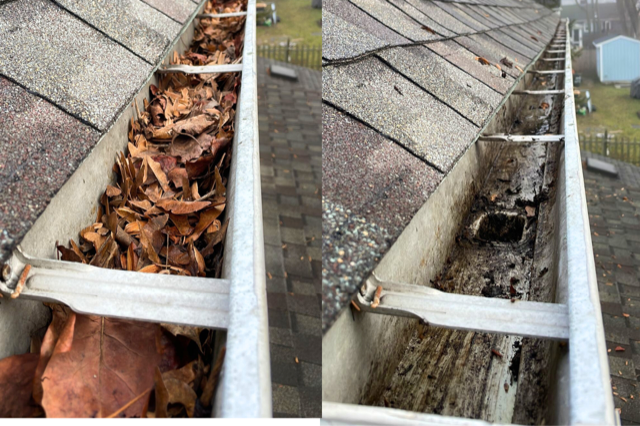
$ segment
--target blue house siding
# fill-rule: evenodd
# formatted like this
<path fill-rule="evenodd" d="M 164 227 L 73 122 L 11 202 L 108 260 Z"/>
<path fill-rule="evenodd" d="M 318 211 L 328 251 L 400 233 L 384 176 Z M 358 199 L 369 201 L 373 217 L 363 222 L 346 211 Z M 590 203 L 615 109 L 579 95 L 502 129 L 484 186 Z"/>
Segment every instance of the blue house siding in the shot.
<path fill-rule="evenodd" d="M 598 59 L 598 69 L 600 78 L 602 82 L 629 82 L 640 77 L 640 41 L 626 38 L 619 38 L 604 43 L 599 46 Z"/>

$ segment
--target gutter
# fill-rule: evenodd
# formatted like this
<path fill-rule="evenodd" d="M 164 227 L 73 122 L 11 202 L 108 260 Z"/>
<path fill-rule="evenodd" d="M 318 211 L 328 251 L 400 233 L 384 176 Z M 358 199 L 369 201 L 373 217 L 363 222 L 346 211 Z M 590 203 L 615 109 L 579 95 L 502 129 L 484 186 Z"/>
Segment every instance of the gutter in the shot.
<path fill-rule="evenodd" d="M 362 355 L 356 348 L 369 348 L 371 344 L 358 334 L 365 332 L 382 337 L 385 341 L 374 342 L 376 346 L 390 346 L 401 337 L 393 333 L 393 338 L 370 328 L 392 325 L 391 320 L 383 323 L 379 318 L 419 318 L 423 323 L 446 328 L 494 333 L 512 336 L 531 336 L 568 343 L 568 355 L 557 355 L 550 359 L 557 363 L 554 395 L 549 395 L 547 404 L 558 424 L 603 425 L 621 424 L 615 412 L 609 380 L 609 370 L 591 240 L 576 122 L 568 23 L 566 19 L 557 31 L 556 37 L 545 49 L 564 54 L 564 58 L 554 58 L 554 62 L 564 61 L 564 69 L 556 74 L 564 74 L 564 89 L 552 91 L 510 91 L 515 95 L 563 95 L 561 126 L 563 134 L 533 138 L 505 135 L 482 136 L 483 141 L 496 140 L 505 143 L 521 143 L 541 139 L 550 143 L 562 143 L 557 180 L 557 225 L 559 229 L 555 254 L 557 291 L 556 303 L 526 302 L 511 303 L 475 296 L 443 293 L 435 289 L 418 285 L 421 281 L 411 284 L 406 280 L 381 279 L 374 273 L 365 283 L 355 301 L 361 313 L 353 321 L 345 314 L 339 330 L 348 332 L 336 334 L 337 322 L 323 340 L 323 365 L 325 359 L 350 365 L 355 361 L 350 359 Z M 385 407 L 331 401 L 347 400 L 358 394 L 358 388 L 348 388 L 331 374 L 332 365 L 324 364 L 322 377 L 331 377 L 333 381 L 326 384 L 333 392 L 323 392 L 323 424 L 333 425 L 352 424 L 383 425 L 399 424 L 424 425 L 447 425 L 451 424 L 482 425 L 489 423 L 471 419 L 421 413 Z M 394 257 L 395 262 L 382 260 L 380 265 L 388 267 L 387 276 L 399 275 L 398 268 L 407 266 Z M 420 231 L 420 241 L 429 240 L 427 232 Z M 541 53 L 532 64 L 544 58 Z M 503 101 L 503 105 L 510 100 L 510 96 Z M 346 339 L 354 343 L 341 343 Z M 456 197 L 452 192 L 447 197 Z"/>
<path fill-rule="evenodd" d="M 227 352 L 213 406 L 213 415 L 217 417 L 271 417 L 271 383 L 265 274 L 257 107 L 256 0 L 248 0 L 243 55 L 241 69 L 236 65 L 206 70 L 210 72 L 242 72 L 241 86 L 236 111 L 235 132 L 228 188 L 227 216 L 230 220 L 226 238 L 221 279 L 171 276 L 105 269 L 52 259 L 56 241 L 65 241 L 76 236 L 79 229 L 92 222 L 101 193 L 112 180 L 110 172 L 115 154 L 126 149 L 129 123 L 135 116 L 135 105 L 149 99 L 149 85 L 158 85 L 158 76 L 174 51 L 183 52 L 188 48 L 194 35 L 195 20 L 206 4 L 200 4 L 171 46 L 165 51 L 163 59 L 133 99 L 133 104 L 126 107 L 76 171 L 53 199 L 7 262 L 12 270 L 5 282 L 0 281 L 0 292 L 8 296 L 13 292 L 20 274 L 27 264 L 32 265 L 19 300 L 10 303 L 6 297 L 0 312 L 0 358 L 24 352 L 20 341 L 31 332 L 46 325 L 48 320 L 40 301 L 67 304 L 77 313 L 216 329 L 216 350 L 225 344 Z M 70 209 L 78 200 L 84 200 L 80 208 Z"/>

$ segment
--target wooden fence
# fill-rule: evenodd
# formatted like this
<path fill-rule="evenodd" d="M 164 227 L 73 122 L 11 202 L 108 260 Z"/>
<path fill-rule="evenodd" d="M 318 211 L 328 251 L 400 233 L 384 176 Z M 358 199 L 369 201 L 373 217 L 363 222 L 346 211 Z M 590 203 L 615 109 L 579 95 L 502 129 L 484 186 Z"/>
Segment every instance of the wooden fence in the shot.
<path fill-rule="evenodd" d="M 592 135 L 579 134 L 580 149 L 629 163 L 640 166 L 640 140 L 617 136 L 609 135 L 606 131 L 602 134 Z"/>
<path fill-rule="evenodd" d="M 321 70 L 322 62 L 322 50 L 321 46 L 315 47 L 300 45 L 291 45 L 288 43 L 285 45 L 261 45 L 257 46 L 259 56 L 271 59 L 317 70 Z"/>
<path fill-rule="evenodd" d="M 572 58 L 572 65 L 574 70 L 579 73 L 583 73 L 596 70 L 596 49 L 586 48 L 581 50 L 579 56 Z"/>

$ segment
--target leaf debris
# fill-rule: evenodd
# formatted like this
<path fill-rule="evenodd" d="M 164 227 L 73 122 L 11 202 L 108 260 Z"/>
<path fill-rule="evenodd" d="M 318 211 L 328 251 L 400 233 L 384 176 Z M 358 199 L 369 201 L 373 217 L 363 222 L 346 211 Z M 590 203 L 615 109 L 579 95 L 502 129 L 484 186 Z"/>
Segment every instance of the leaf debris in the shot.
<path fill-rule="evenodd" d="M 220 277 L 225 236 L 229 221 L 225 217 L 226 195 L 240 79 L 236 73 L 195 75 L 175 74 L 161 76 L 158 86 L 150 86 L 150 97 L 141 110 L 135 103 L 136 116 L 130 120 L 127 152 L 116 155 L 113 171 L 115 178 L 101 196 L 94 223 L 79 231 L 78 243 L 70 239 L 68 246 L 55 244 L 61 259 L 106 268 L 173 275 Z M 63 305 L 47 304 L 54 312 L 43 341 L 34 342 L 34 353 L 0 359 L 0 377 L 4 385 L 0 391 L 0 417 L 72 416 L 93 417 L 211 417 L 210 407 L 224 359 L 223 347 L 214 366 L 201 361 L 213 359 L 214 331 L 76 314 Z M 203 18 L 197 24 L 191 49 L 182 55 L 173 54 L 171 64 L 204 65 L 241 63 L 243 49 L 245 16 L 221 19 Z M 246 10 L 246 0 L 208 0 L 203 13 L 226 13 Z M 30 266 L 26 266 L 12 297 L 18 297 L 28 278 Z M 169 405 L 162 407 L 164 392 Z"/>

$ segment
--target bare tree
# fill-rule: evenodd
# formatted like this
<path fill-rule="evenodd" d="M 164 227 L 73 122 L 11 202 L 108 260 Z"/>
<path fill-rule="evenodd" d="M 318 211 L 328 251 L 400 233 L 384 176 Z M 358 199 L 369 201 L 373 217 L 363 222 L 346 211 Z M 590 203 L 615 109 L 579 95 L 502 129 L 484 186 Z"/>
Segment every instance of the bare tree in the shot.
<path fill-rule="evenodd" d="M 635 0 L 617 0 L 618 9 L 625 33 L 626 34 L 635 38 L 640 34 L 639 28 L 640 20 L 638 8 Z"/>
<path fill-rule="evenodd" d="M 587 18 L 587 30 L 591 32 L 592 31 L 594 30 L 593 24 L 594 16 L 594 7 L 593 2 L 594 0 L 590 4 L 589 0 L 586 0 L 585 5 L 581 4 L 579 0 L 575 0 L 576 5 L 580 7 L 585 13 Z M 625 1 L 623 0 L 618 0 L 621 1 Z"/>

